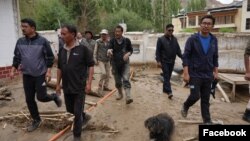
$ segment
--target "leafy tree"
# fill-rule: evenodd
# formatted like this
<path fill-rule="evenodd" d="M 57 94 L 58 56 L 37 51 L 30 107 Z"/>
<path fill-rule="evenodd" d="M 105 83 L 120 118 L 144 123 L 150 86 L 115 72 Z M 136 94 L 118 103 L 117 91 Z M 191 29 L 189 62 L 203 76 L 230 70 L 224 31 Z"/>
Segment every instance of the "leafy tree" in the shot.
<path fill-rule="evenodd" d="M 206 0 L 189 0 L 188 3 L 187 7 L 187 11 L 195 11 L 204 10 L 206 6 Z"/>
<path fill-rule="evenodd" d="M 137 14 L 135 12 L 129 11 L 125 9 L 121 8 L 118 12 L 111 14 L 109 14 L 105 20 L 104 20 L 100 26 L 103 28 L 106 28 L 111 31 L 115 28 L 114 27 L 120 23 L 121 23 L 125 22 L 127 25 L 127 31 L 142 31 L 148 29 L 152 29 L 153 27 L 151 22 L 142 18 Z"/>

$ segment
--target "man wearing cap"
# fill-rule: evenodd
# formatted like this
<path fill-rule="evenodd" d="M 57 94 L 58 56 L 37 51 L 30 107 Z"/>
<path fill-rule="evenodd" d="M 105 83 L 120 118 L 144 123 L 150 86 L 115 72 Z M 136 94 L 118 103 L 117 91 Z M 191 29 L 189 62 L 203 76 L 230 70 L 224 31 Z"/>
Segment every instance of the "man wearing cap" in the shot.
<path fill-rule="evenodd" d="M 107 55 L 107 51 L 109 48 L 108 31 L 109 30 L 104 29 L 100 31 L 101 37 L 101 38 L 97 40 L 95 45 L 94 52 L 94 58 L 96 65 L 98 65 L 100 69 L 101 73 L 101 77 L 99 83 L 99 89 L 103 88 L 104 91 L 111 91 L 111 89 L 107 86 L 109 85 L 110 69 L 110 59 Z"/>
<path fill-rule="evenodd" d="M 87 47 L 89 48 L 89 49 L 92 53 L 93 55 L 94 49 L 96 42 L 93 38 L 93 33 L 90 31 L 85 31 L 85 39 L 84 37 L 80 43 L 81 44 L 82 44 Z"/>

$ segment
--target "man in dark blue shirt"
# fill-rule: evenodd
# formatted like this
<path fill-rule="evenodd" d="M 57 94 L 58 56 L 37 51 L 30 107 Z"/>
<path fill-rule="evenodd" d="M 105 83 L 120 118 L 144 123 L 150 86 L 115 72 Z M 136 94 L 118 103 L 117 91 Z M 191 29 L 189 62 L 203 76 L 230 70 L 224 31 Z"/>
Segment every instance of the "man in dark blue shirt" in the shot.
<path fill-rule="evenodd" d="M 182 55 L 180 47 L 176 38 L 173 34 L 174 28 L 175 27 L 171 24 L 166 25 L 166 29 L 165 34 L 158 39 L 156 49 L 156 60 L 159 68 L 160 66 L 161 70 L 162 68 L 164 81 L 163 84 L 163 93 L 168 95 L 168 97 L 170 100 L 173 96 L 171 87 L 170 80 L 174 66 L 176 57 L 177 54 L 178 56 L 178 57 L 182 58 Z"/>
<path fill-rule="evenodd" d="M 201 113 L 203 120 L 204 124 L 211 124 L 212 122 L 210 115 L 209 106 L 210 94 L 212 81 L 218 78 L 218 46 L 217 39 L 214 35 L 210 33 L 214 25 L 215 21 L 214 17 L 211 15 L 207 15 L 202 17 L 200 21 L 200 32 L 193 35 L 187 40 L 183 56 L 184 77 L 184 81 L 189 83 L 190 87 L 190 95 L 184 103 L 181 112 L 182 116 L 185 117 L 187 116 L 188 109 L 200 99 L 201 99 Z"/>

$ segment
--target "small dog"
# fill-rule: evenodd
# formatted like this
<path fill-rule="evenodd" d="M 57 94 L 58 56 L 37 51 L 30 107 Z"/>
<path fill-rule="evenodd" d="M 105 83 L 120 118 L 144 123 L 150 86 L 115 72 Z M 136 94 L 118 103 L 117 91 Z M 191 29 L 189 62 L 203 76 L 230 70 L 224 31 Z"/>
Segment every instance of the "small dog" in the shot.
<path fill-rule="evenodd" d="M 154 139 L 154 141 L 170 141 L 174 130 L 174 120 L 166 113 L 161 113 L 155 116 L 150 117 L 144 121 L 145 128 L 146 127 L 149 131 L 150 139 Z"/>

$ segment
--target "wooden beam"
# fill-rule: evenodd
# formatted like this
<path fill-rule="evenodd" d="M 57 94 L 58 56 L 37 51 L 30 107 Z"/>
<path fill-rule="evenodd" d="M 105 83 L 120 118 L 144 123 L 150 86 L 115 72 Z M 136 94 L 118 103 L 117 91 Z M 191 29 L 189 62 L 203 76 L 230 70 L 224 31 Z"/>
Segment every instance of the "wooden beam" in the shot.
<path fill-rule="evenodd" d="M 220 85 L 219 82 L 216 86 L 219 90 L 227 103 L 231 103 L 227 95 Z"/>

